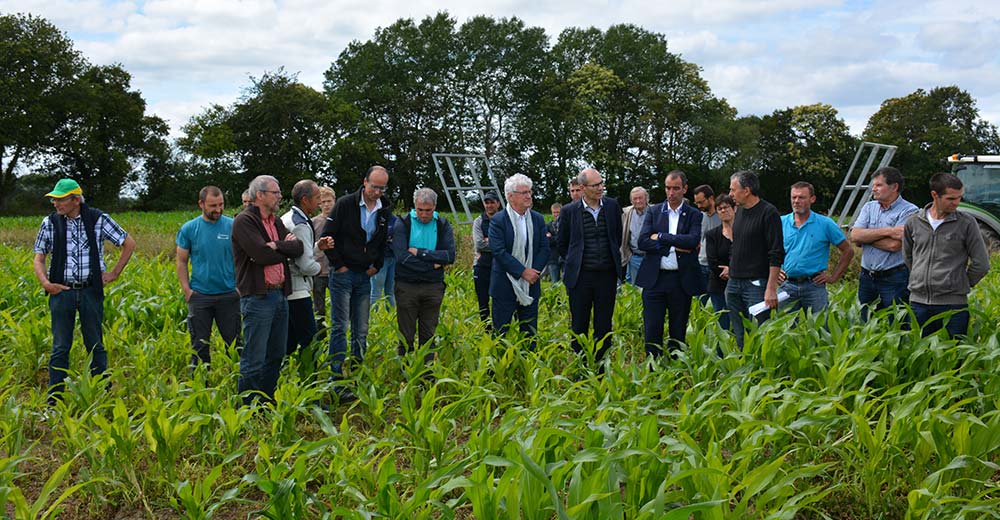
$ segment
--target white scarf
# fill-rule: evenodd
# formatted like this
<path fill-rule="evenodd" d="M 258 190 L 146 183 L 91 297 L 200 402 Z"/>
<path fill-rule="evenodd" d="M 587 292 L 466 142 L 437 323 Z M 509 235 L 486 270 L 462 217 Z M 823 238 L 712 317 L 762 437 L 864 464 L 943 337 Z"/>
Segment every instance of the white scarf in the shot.
<path fill-rule="evenodd" d="M 530 267 L 533 263 L 533 223 L 531 218 L 530 209 L 525 212 L 526 235 L 516 223 L 519 217 L 509 204 L 505 209 L 508 213 L 514 233 L 514 239 L 512 249 L 512 256 L 525 266 Z M 530 306 L 534 300 L 529 294 L 530 288 L 528 281 L 520 277 L 516 278 L 508 273 L 507 276 L 510 281 L 518 303 L 522 306 Z"/>

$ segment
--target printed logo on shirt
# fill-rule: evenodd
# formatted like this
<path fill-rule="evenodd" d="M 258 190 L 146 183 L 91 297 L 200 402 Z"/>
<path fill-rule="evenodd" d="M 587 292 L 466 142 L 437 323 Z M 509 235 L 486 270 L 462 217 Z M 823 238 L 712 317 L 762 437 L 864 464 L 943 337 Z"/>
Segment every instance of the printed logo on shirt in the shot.
<path fill-rule="evenodd" d="M 217 239 L 220 240 L 230 240 L 230 236 L 227 234 L 222 233 L 218 233 L 217 235 Z"/>

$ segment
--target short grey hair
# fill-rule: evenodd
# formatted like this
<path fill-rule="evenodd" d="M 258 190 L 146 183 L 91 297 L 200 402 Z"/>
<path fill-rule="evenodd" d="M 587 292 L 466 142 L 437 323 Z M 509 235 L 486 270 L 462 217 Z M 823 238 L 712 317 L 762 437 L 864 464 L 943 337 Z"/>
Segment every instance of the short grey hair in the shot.
<path fill-rule="evenodd" d="M 646 198 L 647 202 L 649 198 L 649 194 L 648 192 L 644 187 L 640 186 L 635 186 L 630 192 L 630 198 L 632 197 L 631 196 L 637 193 L 642 193 L 645 198 Z"/>
<path fill-rule="evenodd" d="M 258 192 L 268 192 L 269 183 L 274 182 L 277 186 L 278 182 L 275 177 L 268 175 L 260 175 L 253 179 L 250 183 L 247 191 L 250 199 L 253 203 L 256 201 Z"/>
<path fill-rule="evenodd" d="M 435 191 L 430 188 L 425 187 L 416 190 L 413 195 L 413 199 L 414 205 L 423 202 L 432 204 L 436 206 L 437 200 L 437 195 Z"/>
<path fill-rule="evenodd" d="M 575 182 L 573 184 L 584 186 L 586 187 L 588 178 L 588 172 L 593 172 L 599 176 L 601 175 L 599 171 L 593 168 L 588 167 L 580 171 L 578 175 L 574 179 Z"/>
<path fill-rule="evenodd" d="M 531 190 L 534 184 L 530 178 L 523 174 L 514 174 L 506 179 L 504 183 L 504 191 L 506 195 L 516 192 L 518 188 L 523 187 Z"/>
<path fill-rule="evenodd" d="M 318 184 L 311 180 L 305 179 L 299 181 L 294 185 L 291 193 L 293 202 L 296 206 L 300 206 L 302 199 L 312 196 L 319 189 Z"/>

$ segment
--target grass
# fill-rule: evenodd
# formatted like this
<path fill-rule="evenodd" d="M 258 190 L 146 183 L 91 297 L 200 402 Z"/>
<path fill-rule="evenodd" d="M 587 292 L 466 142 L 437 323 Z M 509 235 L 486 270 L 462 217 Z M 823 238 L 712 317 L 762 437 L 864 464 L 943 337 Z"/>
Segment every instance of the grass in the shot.
<path fill-rule="evenodd" d="M 616 310 L 614 346 L 603 378 L 571 351 L 565 290 L 546 285 L 542 295 L 538 350 L 527 351 L 522 337 L 490 338 L 478 320 L 468 257 L 447 274 L 448 291 L 435 344 L 439 359 L 425 370 L 422 349 L 399 359 L 393 313 L 379 308 L 373 312 L 367 360 L 351 367 L 348 380 L 360 400 L 327 413 L 314 404 L 329 397 L 324 337 L 314 345 L 319 362 L 295 356 L 283 370 L 274 409 L 243 409 L 235 389 L 239 355 L 213 337 L 213 366 L 190 371 L 185 309 L 166 251 L 146 250 L 106 292 L 105 338 L 111 370 L 105 379 L 86 377 L 85 351 L 76 339 L 66 397 L 53 419 L 43 420 L 50 336 L 47 303 L 30 270 L 30 243 L 39 222 L 3 219 L 3 233 L 29 233 L 18 247 L 0 246 L 0 337 L 5 347 L 0 353 L 0 514 L 13 518 L 259 518 L 651 518 L 998 518 L 1000 506 L 997 478 L 1000 460 L 1000 345 L 997 322 L 1000 300 L 995 269 L 973 294 L 973 324 L 969 341 L 952 341 L 904 330 L 885 314 L 860 324 L 853 283 L 833 286 L 828 329 L 821 326 L 824 317 L 780 315 L 752 332 L 741 354 L 703 306 L 693 308 L 688 348 L 674 360 L 651 361 L 642 353 L 640 297 L 632 287 L 623 287 Z M 123 215 L 119 221 L 142 242 L 172 244 L 172 233 L 189 214 Z"/>

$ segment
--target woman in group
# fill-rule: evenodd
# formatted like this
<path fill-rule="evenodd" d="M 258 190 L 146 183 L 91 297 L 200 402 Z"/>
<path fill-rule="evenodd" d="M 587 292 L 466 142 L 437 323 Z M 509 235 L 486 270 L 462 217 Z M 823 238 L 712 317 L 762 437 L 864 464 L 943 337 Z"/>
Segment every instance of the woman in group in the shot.
<path fill-rule="evenodd" d="M 711 271 L 709 277 L 707 291 L 714 309 L 719 315 L 720 326 L 725 330 L 730 330 L 730 319 L 728 315 L 725 295 L 729 273 L 730 250 L 732 243 L 733 222 L 735 215 L 735 202 L 729 195 L 723 194 L 716 198 L 716 209 L 723 224 L 711 230 L 705 234 L 707 259 Z"/>

